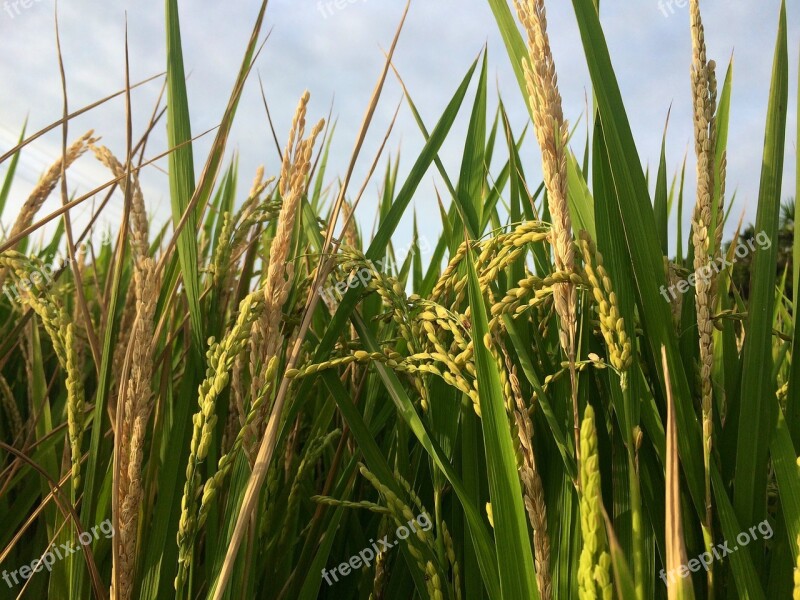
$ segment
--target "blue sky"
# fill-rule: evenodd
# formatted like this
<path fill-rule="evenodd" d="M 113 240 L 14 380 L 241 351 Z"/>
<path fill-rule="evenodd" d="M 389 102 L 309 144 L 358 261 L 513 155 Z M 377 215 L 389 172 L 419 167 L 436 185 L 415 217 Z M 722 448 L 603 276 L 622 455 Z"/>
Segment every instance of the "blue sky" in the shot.
<path fill-rule="evenodd" d="M 299 96 L 307 88 L 312 94 L 310 118 L 326 117 L 332 100 L 337 124 L 330 175 L 343 173 L 367 104 L 405 3 L 395 0 L 344 0 L 342 9 L 313 0 L 271 0 L 265 27 L 273 31 L 257 63 L 282 145 Z M 667 111 L 672 106 L 667 148 L 670 171 L 676 171 L 689 150 L 687 189 L 693 188 L 692 122 L 689 81 L 690 47 L 688 7 L 680 0 L 603 0 L 602 20 L 642 161 L 656 166 Z M 472 61 L 487 45 L 493 109 L 501 93 L 517 133 L 526 125 L 527 114 L 487 0 L 414 0 L 394 61 L 429 127 L 435 123 Z M 732 53 L 735 61 L 729 156 L 728 190 L 737 190 L 736 218 L 743 210 L 750 221 L 755 215 L 767 98 L 780 0 L 705 0 L 702 5 L 710 56 L 718 61 L 721 80 Z M 61 0 L 59 18 L 71 109 L 77 109 L 123 87 L 125 15 L 128 21 L 132 79 L 141 80 L 164 70 L 163 2 Z M 61 94 L 55 50 L 53 0 L 24 0 L 27 7 L 0 2 L 0 153 L 14 145 L 26 115 L 32 132 L 61 117 Z M 180 2 L 193 131 L 197 134 L 216 125 L 223 111 L 259 5 L 254 0 L 223 2 Z M 549 27 L 566 115 L 573 124 L 582 118 L 590 84 L 571 1 L 548 1 Z M 247 86 L 229 146 L 240 154 L 241 193 L 245 194 L 257 166 L 264 163 L 268 173 L 278 172 L 278 159 L 262 104 L 256 77 Z M 17 208 L 43 171 L 60 153 L 60 130 L 26 147 L 3 224 L 13 221 Z M 800 29 L 797 6 L 789 6 L 790 96 L 784 198 L 795 194 L 797 77 Z M 124 103 L 118 99 L 70 123 L 71 140 L 92 127 L 119 156 L 124 154 Z M 391 75 L 351 187 L 358 190 L 402 95 L 396 80 Z M 444 189 L 438 173 L 430 171 L 413 201 L 423 235 L 433 240 L 440 234 L 435 188 Z M 401 149 L 401 177 L 405 176 L 423 140 L 405 104 L 387 148 L 393 156 Z M 156 222 L 168 218 L 166 163 L 162 161 L 142 174 L 146 202 Z M 456 180 L 469 110 L 466 106 L 440 156 L 452 178 Z M 70 175 L 71 186 L 82 194 L 108 179 L 104 169 L 86 156 Z M 133 92 L 134 129 L 140 133 L 151 114 L 160 89 L 158 81 Z M 359 222 L 365 230 L 372 227 L 378 184 L 372 181 L 359 209 Z M 532 143 L 522 152 L 529 178 L 539 177 L 539 153 Z M 162 127 L 151 140 L 148 157 L 164 152 L 166 143 Z M 116 198 L 106 216 L 115 228 L 121 213 L 121 198 Z M 586 121 L 582 121 L 572 149 L 582 152 Z M 398 246 L 410 237 L 410 216 L 398 232 Z M 211 137 L 198 141 L 196 157 L 203 158 Z M 59 198 L 50 198 L 42 213 L 57 207 Z"/>

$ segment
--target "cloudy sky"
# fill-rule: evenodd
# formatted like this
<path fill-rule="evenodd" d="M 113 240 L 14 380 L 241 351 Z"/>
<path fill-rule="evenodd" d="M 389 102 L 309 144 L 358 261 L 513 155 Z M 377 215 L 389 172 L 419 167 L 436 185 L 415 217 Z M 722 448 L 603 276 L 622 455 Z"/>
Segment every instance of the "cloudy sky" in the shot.
<path fill-rule="evenodd" d="M 273 31 L 257 64 L 282 145 L 298 98 L 306 88 L 311 92 L 310 118 L 326 116 L 332 102 L 337 125 L 330 176 L 342 173 L 404 5 L 400 0 L 340 0 L 338 5 L 324 0 L 271 0 L 265 29 Z M 687 0 L 603 0 L 602 20 L 642 160 L 656 166 L 666 114 L 672 105 L 667 151 L 670 170 L 677 171 L 692 140 L 689 76 L 690 44 Z M 487 46 L 494 109 L 501 94 L 518 133 L 526 124 L 527 114 L 487 0 L 414 0 L 394 60 L 428 126 L 432 127 L 475 57 Z M 737 217 L 743 210 L 750 221 L 755 215 L 766 106 L 780 0 L 705 0 L 702 4 L 710 56 L 718 60 L 721 80 L 730 57 L 734 56 L 734 81 L 729 149 L 729 190 L 737 189 Z M 71 111 L 121 89 L 124 83 L 124 32 L 127 13 L 132 77 L 134 82 L 158 74 L 165 68 L 163 2 L 61 0 L 58 11 Z M 0 154 L 14 146 L 27 116 L 31 133 L 61 118 L 61 89 L 55 52 L 54 0 L 5 1 L 0 12 Z M 223 111 L 260 3 L 253 0 L 180 2 L 193 132 L 197 134 L 216 126 Z M 550 32 L 567 116 L 573 124 L 582 118 L 590 83 L 571 1 L 548 1 Z M 272 174 L 279 168 L 256 77 L 247 86 L 228 149 L 239 153 L 242 194 L 260 163 Z M 3 223 L 6 227 L 43 170 L 57 158 L 60 150 L 60 129 L 25 148 Z M 795 179 L 798 51 L 800 47 L 800 11 L 795 5 L 789 6 L 790 98 L 784 197 L 793 195 Z M 117 155 L 124 156 L 124 103 L 118 99 L 70 123 L 70 139 L 92 128 Z M 391 75 L 354 179 L 353 191 L 358 189 L 403 94 Z M 422 144 L 421 134 L 404 104 L 388 147 L 393 157 L 400 150 L 402 178 Z M 433 240 L 439 235 L 435 188 L 442 188 L 438 173 L 429 172 L 413 203 L 424 235 Z M 164 160 L 142 174 L 146 200 L 155 221 L 168 218 L 167 179 Z M 457 176 L 469 110 L 466 106 L 440 156 L 453 180 Z M 70 185 L 82 194 L 107 180 L 106 171 L 87 156 L 70 172 Z M 158 80 L 133 92 L 134 131 L 141 132 L 151 114 L 162 84 Z M 377 183 L 372 183 L 359 209 L 359 223 L 369 230 L 375 212 Z M 522 156 L 530 177 L 539 177 L 539 152 L 529 143 Z M 148 157 L 165 151 L 163 126 L 151 140 Z M 106 215 L 115 224 L 122 210 L 117 197 Z M 210 136 L 198 142 L 195 155 L 199 162 L 210 144 Z M 398 244 L 409 238 L 408 221 L 398 232 Z M 51 197 L 43 212 L 56 208 L 60 200 Z M 582 153 L 583 135 L 577 134 L 574 149 Z"/>

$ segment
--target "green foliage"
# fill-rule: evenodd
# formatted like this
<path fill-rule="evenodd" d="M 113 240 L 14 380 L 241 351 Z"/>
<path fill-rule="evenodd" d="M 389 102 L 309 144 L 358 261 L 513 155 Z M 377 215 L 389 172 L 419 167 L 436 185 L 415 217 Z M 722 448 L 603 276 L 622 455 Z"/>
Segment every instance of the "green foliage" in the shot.
<path fill-rule="evenodd" d="M 489 110 L 489 52 L 471 64 L 430 131 L 405 88 L 405 100 L 425 144 L 403 180 L 397 159 L 373 158 L 380 187 L 375 234 L 332 222 L 345 201 L 356 203 L 357 225 L 373 221 L 327 169 L 332 133 L 306 157 L 313 165 L 288 231 L 281 231 L 292 161 L 244 194 L 237 157 L 226 160 L 228 136 L 268 18 L 263 2 L 213 145 L 196 177 L 177 1 L 166 0 L 166 86 L 171 218 L 151 240 L 157 294 L 142 299 L 142 259 L 129 242 L 135 219 L 119 224 L 125 235 L 100 244 L 93 228 L 71 234 L 88 245 L 73 264 L 52 266 L 69 222 L 62 221 L 52 242 L 40 247 L 31 239 L 0 242 L 0 376 L 0 571 L 11 573 L 110 518 L 116 529 L 19 584 L 0 586 L 0 595 L 76 600 L 90 597 L 187 598 L 508 600 L 671 597 L 660 576 L 669 548 L 684 548 L 689 559 L 705 552 L 706 475 L 712 486 L 711 542 L 735 545 L 740 534 L 756 531 L 759 537 L 714 564 L 714 597 L 783 598 L 792 593 L 800 532 L 800 361 L 793 361 L 798 330 L 796 204 L 780 205 L 788 104 L 789 61 L 785 8 L 781 10 L 766 125 L 757 222 L 737 234 L 750 251 L 719 275 L 714 337 L 712 455 L 704 466 L 695 289 L 672 299 L 661 290 L 692 271 L 691 235 L 679 230 L 677 247 L 669 253 L 670 213 L 694 201 L 662 149 L 651 194 L 594 1 L 572 0 L 595 98 L 586 149 L 566 152 L 565 169 L 577 259 L 570 271 L 555 269 L 547 194 L 520 150 L 532 126 L 515 130 L 501 102 L 495 114 Z M 553 291 L 564 284 L 576 287 L 577 354 L 574 366 L 580 415 L 585 416 L 576 449 L 570 364 L 561 347 Z M 488 0 L 521 87 L 506 93 L 528 95 L 523 68 L 528 51 L 506 0 Z M 414 215 L 413 253 L 401 255 L 396 231 L 433 167 L 444 183 L 438 205 Z M 731 65 L 720 95 L 715 165 L 725 163 L 733 84 Z M 673 394 L 680 475 L 666 479 L 667 386 Z M 0 207 L 3 213 L 20 155 L 32 140 L 23 130 L 19 146 L 4 155 Z M 681 588 L 685 597 L 710 598 L 705 571 L 694 569 Z M 136 339 L 152 350 L 152 378 L 137 382 Z M 665 531 L 666 499 L 673 491 L 680 500 L 682 531 Z M 127 481 L 118 468 L 135 430 L 141 458 Z M 128 217 L 137 201 L 134 151 L 123 182 Z M 458 172 L 448 172 L 438 156 L 445 143 L 463 146 Z M 133 389 L 151 404 L 135 429 L 126 408 Z M 288 283 L 279 305 L 263 291 L 275 268 Z M 439 213 L 442 235 L 434 242 L 425 240 L 417 222 Z M 131 509 L 119 499 L 139 484 L 142 500 Z M 119 567 L 126 547 L 135 564 L 129 581 Z M 133 544 L 124 545 L 121 521 L 133 518 Z M 100 340 L 99 365 L 89 350 L 90 331 Z M 269 461 L 258 458 L 263 439 L 275 445 Z M 459 117 L 469 123 L 463 140 L 452 131 Z M 154 310 L 152 323 L 141 323 L 144 301 Z M 79 458 L 81 479 L 71 491 L 73 465 Z M 762 231 L 774 242 L 768 249 L 754 242 Z M 287 260 L 271 265 L 279 243 Z M 250 494 L 249 484 L 262 474 L 264 483 Z M 289 150 L 306 135 L 298 127 Z M 271 306 L 278 326 L 266 323 Z"/>

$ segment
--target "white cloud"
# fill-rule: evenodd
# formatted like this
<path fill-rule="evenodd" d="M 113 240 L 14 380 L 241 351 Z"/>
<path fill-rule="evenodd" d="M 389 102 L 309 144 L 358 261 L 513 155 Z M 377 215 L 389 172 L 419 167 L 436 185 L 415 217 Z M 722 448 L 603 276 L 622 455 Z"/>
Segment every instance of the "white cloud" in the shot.
<path fill-rule="evenodd" d="M 335 96 L 334 117 L 338 123 L 329 174 L 343 172 L 368 101 L 404 4 L 382 0 L 360 0 L 324 17 L 316 0 L 271 0 L 265 29 L 273 32 L 257 64 L 282 145 L 298 98 L 305 88 L 312 92 L 311 117 L 325 116 Z M 656 0 L 602 3 L 602 19 L 642 160 L 655 166 L 668 107 L 673 106 L 667 147 L 670 169 L 677 170 L 691 138 L 688 9 L 676 8 L 676 13 L 665 19 Z M 427 0 L 413 4 L 395 59 L 428 127 L 432 127 L 476 55 L 488 43 L 491 95 L 500 90 L 518 133 L 526 123 L 525 107 L 486 0 Z M 739 201 L 748 204 L 748 218 L 754 219 L 765 112 L 779 2 L 714 0 L 703 4 L 710 54 L 718 59 L 721 79 L 732 49 L 737 48 L 729 155 L 729 189 L 739 188 Z M 164 69 L 163 5 L 131 2 L 100 3 L 77 0 L 60 3 L 60 26 L 72 110 L 123 88 L 125 14 L 127 10 L 132 80 L 140 80 Z M 26 115 L 30 115 L 29 131 L 34 131 L 61 117 L 61 94 L 55 52 L 52 0 L 42 0 L 13 18 L 0 11 L 0 152 L 13 146 Z M 194 134 L 214 126 L 224 110 L 258 7 L 257 1 L 223 3 L 199 0 L 181 3 L 184 50 Z M 567 116 L 574 123 L 583 112 L 590 85 L 578 29 L 570 2 L 548 3 L 550 30 Z M 258 164 L 266 163 L 268 172 L 277 170 L 276 154 L 254 75 L 246 89 L 229 145 L 241 154 L 240 172 L 244 188 Z M 60 129 L 42 138 L 24 151 L 19 179 L 3 221 L 14 220 L 13 206 L 19 204 L 47 163 L 59 155 Z M 71 138 L 92 127 L 117 154 L 124 155 L 124 104 L 120 98 L 70 124 Z M 352 193 L 359 187 L 402 93 L 391 74 L 353 182 Z M 388 149 L 394 156 L 402 139 L 402 173 L 406 173 L 423 140 L 409 110 L 404 106 Z M 433 170 L 422 184 L 414 203 L 426 236 L 437 235 L 438 211 L 433 183 L 440 178 Z M 168 218 L 166 175 L 151 167 L 142 175 L 148 204 L 158 220 Z M 451 178 L 456 180 L 473 91 L 469 93 L 453 136 L 441 152 Z M 133 93 L 134 130 L 140 134 L 150 116 L 161 85 L 156 81 Z M 71 178 L 84 191 L 105 178 L 102 168 L 83 160 Z M 530 177 L 539 176 L 538 151 L 529 144 L 522 154 Z M 376 202 L 375 182 L 363 202 L 362 224 L 369 227 Z M 792 101 L 787 149 L 787 176 L 794 165 L 794 105 Z M 162 125 L 149 142 L 148 157 L 164 151 L 166 143 Z M 790 49 L 796 49 L 799 30 L 797 22 L 790 20 Z M 202 158 L 210 143 L 210 137 L 197 143 L 196 159 Z M 401 244 L 410 232 L 410 214 L 398 236 Z M 792 51 L 793 91 L 796 87 L 796 53 Z M 575 139 L 576 152 L 583 153 L 583 134 Z M 692 190 L 692 166 L 686 190 Z"/>

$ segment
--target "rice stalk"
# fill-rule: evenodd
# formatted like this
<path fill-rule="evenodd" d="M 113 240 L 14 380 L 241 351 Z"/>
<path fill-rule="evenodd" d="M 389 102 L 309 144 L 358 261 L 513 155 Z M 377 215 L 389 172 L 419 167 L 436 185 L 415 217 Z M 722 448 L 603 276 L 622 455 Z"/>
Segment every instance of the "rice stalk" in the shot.
<path fill-rule="evenodd" d="M 282 204 L 275 236 L 270 245 L 270 254 L 263 291 L 264 299 L 263 313 L 254 331 L 251 360 L 251 390 L 255 391 L 263 385 L 263 374 L 261 364 L 265 365 L 277 354 L 282 338 L 280 327 L 283 307 L 289 295 L 294 272 L 294 264 L 287 260 L 291 249 L 292 236 L 299 206 L 308 186 L 307 178 L 311 167 L 311 160 L 315 142 L 324 125 L 322 119 L 313 127 L 308 137 L 304 139 L 307 107 L 311 95 L 306 91 L 301 98 L 295 113 L 288 141 L 283 156 L 279 185 Z M 269 407 L 263 406 L 251 427 L 253 435 L 244 442 L 252 462 L 255 458 L 256 442 L 263 429 L 264 418 Z"/>
<path fill-rule="evenodd" d="M 79 361 L 75 336 L 75 328 L 71 322 L 61 327 L 61 333 L 66 352 L 65 371 L 66 375 L 68 435 L 70 448 L 72 487 L 74 493 L 80 486 L 81 449 L 84 429 L 84 391 L 81 366 Z"/>
<path fill-rule="evenodd" d="M 146 427 L 153 407 L 153 396 L 152 383 L 154 372 L 154 318 L 159 289 L 154 260 L 144 257 L 138 264 L 134 274 L 134 282 L 136 305 L 136 317 L 131 335 L 130 373 L 124 391 L 125 396 L 122 405 L 120 440 L 116 486 L 118 491 L 114 507 L 119 528 L 117 541 L 119 548 L 114 560 L 115 576 L 112 582 L 119 583 L 119 590 L 112 590 L 116 597 L 125 600 L 132 597 L 135 581 L 139 515 L 143 491 L 142 468 Z"/>
<path fill-rule="evenodd" d="M 544 0 L 514 0 L 518 15 L 527 33 L 528 56 L 523 65 L 527 85 L 528 99 L 542 156 L 542 164 L 550 214 L 552 221 L 553 254 L 557 271 L 573 272 L 575 267 L 571 220 L 567 195 L 567 147 L 569 136 L 569 127 L 564 118 L 555 65 L 547 32 L 547 18 Z M 569 282 L 554 286 L 555 307 L 560 319 L 560 343 L 570 363 L 570 379 L 572 395 L 573 421 L 576 461 L 580 463 L 580 420 L 575 363 L 576 359 L 577 301 L 576 287 Z"/>
<path fill-rule="evenodd" d="M 690 9 L 693 56 L 692 69 L 692 87 L 694 111 L 695 150 L 697 157 L 697 200 L 692 219 L 694 255 L 694 268 L 696 279 L 696 309 L 700 348 L 700 372 L 704 468 L 705 472 L 706 506 L 704 533 L 707 551 L 712 550 L 713 526 L 710 468 L 713 428 L 713 391 L 712 376 L 714 364 L 713 347 L 713 313 L 715 306 L 715 289 L 711 256 L 716 258 L 719 254 L 719 247 L 711 247 L 710 236 L 714 235 L 714 242 L 721 235 L 718 229 L 711 232 L 715 181 L 717 85 L 715 71 L 715 62 L 707 59 L 704 31 L 698 0 L 692 0 Z M 713 597 L 713 569 L 709 568 L 708 575 L 709 596 Z M 722 220 L 721 210 L 718 219 Z"/>

